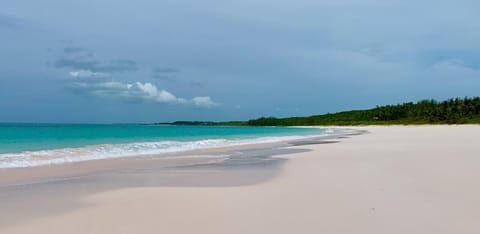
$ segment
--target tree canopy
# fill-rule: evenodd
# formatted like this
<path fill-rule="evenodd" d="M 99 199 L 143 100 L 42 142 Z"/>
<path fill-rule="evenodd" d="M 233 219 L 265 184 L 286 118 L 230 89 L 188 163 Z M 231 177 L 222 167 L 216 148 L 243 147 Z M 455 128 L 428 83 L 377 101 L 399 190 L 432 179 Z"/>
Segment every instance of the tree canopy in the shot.
<path fill-rule="evenodd" d="M 323 125 L 359 125 L 382 124 L 455 124 L 480 123 L 480 97 L 467 98 L 457 98 L 439 102 L 435 100 L 423 100 L 415 103 L 411 102 L 395 105 L 378 106 L 374 108 L 366 110 L 357 110 L 304 117 L 277 118 L 273 117 L 263 117 L 256 119 L 247 121 L 245 125 L 254 126 L 300 126 Z"/>

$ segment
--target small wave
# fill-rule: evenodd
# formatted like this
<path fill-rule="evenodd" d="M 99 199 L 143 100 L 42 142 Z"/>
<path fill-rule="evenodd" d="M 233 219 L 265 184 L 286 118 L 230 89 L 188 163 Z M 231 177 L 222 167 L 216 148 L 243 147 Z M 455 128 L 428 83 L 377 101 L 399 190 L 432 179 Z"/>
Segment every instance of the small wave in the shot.
<path fill-rule="evenodd" d="M 210 139 L 194 141 L 169 141 L 147 142 L 142 142 L 122 144 L 107 144 L 87 146 L 78 148 L 68 148 L 47 150 L 35 151 L 28 151 L 20 153 L 16 153 L 0 154 L 0 168 L 18 168 L 42 166 L 77 162 L 103 159 L 127 157 L 137 156 L 156 155 L 161 156 L 161 154 L 182 152 L 200 149 L 216 148 L 220 147 L 253 144 L 272 143 L 299 139 L 318 136 L 319 135 L 312 135 L 304 136 L 289 136 L 267 137 L 248 139 L 239 139 L 235 140 L 227 139 Z M 334 132 L 329 132 L 322 135 L 329 135 Z"/>

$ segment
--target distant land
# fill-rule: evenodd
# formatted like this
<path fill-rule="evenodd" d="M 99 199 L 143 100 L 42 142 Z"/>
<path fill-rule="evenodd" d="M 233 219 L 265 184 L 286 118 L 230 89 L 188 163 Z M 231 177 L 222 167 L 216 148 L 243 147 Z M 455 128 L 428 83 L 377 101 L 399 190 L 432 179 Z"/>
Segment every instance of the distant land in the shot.
<path fill-rule="evenodd" d="M 416 102 L 409 102 L 401 104 L 393 105 L 378 106 L 374 108 L 365 110 L 355 110 L 302 117 L 290 117 L 286 118 L 266 117 L 245 121 L 214 122 L 194 121 L 178 121 L 170 123 L 156 123 L 160 124 L 187 125 L 214 125 L 237 126 L 316 126 L 337 125 L 341 126 L 356 125 L 381 125 L 404 124 L 412 125 L 417 124 L 480 124 L 480 97 L 466 97 L 464 98 L 454 98 L 443 101 L 429 100 L 424 100 Z"/>

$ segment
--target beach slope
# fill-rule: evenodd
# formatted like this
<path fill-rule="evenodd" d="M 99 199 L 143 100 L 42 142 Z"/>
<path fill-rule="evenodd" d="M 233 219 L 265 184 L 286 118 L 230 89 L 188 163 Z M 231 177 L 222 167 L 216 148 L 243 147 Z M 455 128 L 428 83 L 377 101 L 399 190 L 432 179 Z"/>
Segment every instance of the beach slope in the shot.
<path fill-rule="evenodd" d="M 257 233 L 261 234 L 322 233 L 376 233 L 403 234 L 480 233 L 480 126 L 393 126 L 389 127 L 358 127 L 369 133 L 342 139 L 338 143 L 291 146 L 311 151 L 278 156 L 288 158 L 277 175 L 268 180 L 257 183 L 239 186 L 184 186 L 134 187 L 112 190 L 83 196 L 79 206 L 63 212 L 35 217 L 26 221 L 0 227 L 0 233 L 117 233 L 223 233 L 236 234 Z"/>

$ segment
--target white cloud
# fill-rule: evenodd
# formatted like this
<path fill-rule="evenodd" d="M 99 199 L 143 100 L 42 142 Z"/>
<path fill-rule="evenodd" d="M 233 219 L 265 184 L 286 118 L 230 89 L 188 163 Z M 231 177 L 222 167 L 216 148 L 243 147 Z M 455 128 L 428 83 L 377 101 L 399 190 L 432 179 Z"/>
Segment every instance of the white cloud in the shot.
<path fill-rule="evenodd" d="M 130 87 L 135 87 L 146 94 L 146 99 L 150 99 L 150 100 L 162 103 L 179 103 L 181 102 L 176 96 L 169 92 L 165 90 L 158 90 L 158 88 L 154 85 L 150 83 L 146 83 L 136 82 L 135 84 Z"/>
<path fill-rule="evenodd" d="M 180 98 L 166 90 L 160 89 L 155 85 L 149 82 L 143 83 L 140 82 L 130 83 L 117 82 L 114 81 L 110 82 L 93 83 L 79 82 L 74 82 L 71 87 L 78 90 L 98 96 L 103 97 L 116 98 L 131 101 L 149 101 L 159 103 L 189 105 L 202 108 L 212 108 L 219 105 L 219 104 L 213 101 L 209 96 L 195 97 L 191 99 Z"/>
<path fill-rule="evenodd" d="M 217 106 L 218 104 L 211 100 L 211 98 L 207 96 L 203 97 L 194 97 L 191 101 L 194 105 L 200 107 L 211 108 Z"/>

